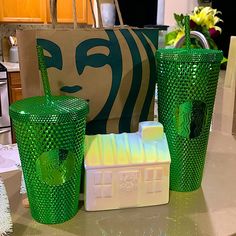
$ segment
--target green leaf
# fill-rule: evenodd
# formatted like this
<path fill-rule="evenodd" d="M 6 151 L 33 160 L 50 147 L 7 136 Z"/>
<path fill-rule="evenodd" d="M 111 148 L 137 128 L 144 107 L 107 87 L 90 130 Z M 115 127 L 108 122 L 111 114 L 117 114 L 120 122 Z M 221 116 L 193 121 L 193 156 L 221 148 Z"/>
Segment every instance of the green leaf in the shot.
<path fill-rule="evenodd" d="M 216 44 L 212 38 L 210 37 L 206 37 L 207 40 L 211 49 L 213 49 L 217 50 L 218 48 Z"/>
<path fill-rule="evenodd" d="M 175 38 L 177 37 L 178 31 L 173 31 L 168 33 L 167 33 L 165 37 L 165 45 L 173 45 L 174 43 Z"/>
<path fill-rule="evenodd" d="M 183 14 L 177 15 L 179 14 L 174 13 L 174 17 L 178 26 L 178 27 L 183 28 L 184 26 L 184 15 Z"/>
<path fill-rule="evenodd" d="M 221 62 L 221 64 L 225 63 L 229 60 L 226 58 L 224 56 Z"/>

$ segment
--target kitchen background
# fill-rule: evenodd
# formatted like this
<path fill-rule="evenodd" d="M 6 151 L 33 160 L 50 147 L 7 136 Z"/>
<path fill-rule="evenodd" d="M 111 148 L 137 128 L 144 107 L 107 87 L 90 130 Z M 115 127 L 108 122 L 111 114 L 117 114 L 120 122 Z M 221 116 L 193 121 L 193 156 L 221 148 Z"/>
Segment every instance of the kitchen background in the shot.
<path fill-rule="evenodd" d="M 53 27 L 49 24 L 26 24 L 4 23 L 0 23 L 0 36 L 1 42 L 4 37 L 15 36 L 16 34 L 16 30 L 21 29 L 48 29 Z M 60 24 L 59 28 L 73 28 L 73 24 Z M 2 61 L 3 52 L 2 49 L 2 43 L 0 43 L 0 61 Z M 85 24 L 80 24 L 80 27 L 84 27 L 88 25 Z"/>
<path fill-rule="evenodd" d="M 169 26 L 168 30 L 172 30 L 175 25 L 174 13 L 183 14 L 191 13 L 195 6 L 202 5 L 206 6 L 212 4 L 212 7 L 221 0 L 213 0 L 213 4 L 210 0 L 181 0 L 177 1 L 169 0 L 153 0 L 136 2 L 136 0 L 118 0 L 120 5 L 121 11 L 125 24 L 142 27 L 146 24 L 159 25 L 165 25 Z M 24 19 L 23 15 L 13 18 L 20 9 L 13 10 L 14 2 L 19 4 L 19 0 L 0 0 L 1 9 L 0 10 L 0 62 L 3 61 L 3 51 L 5 56 L 10 50 L 10 45 L 8 42 L 8 37 L 16 35 L 16 29 L 47 29 L 52 28 L 49 10 L 49 0 L 39 0 L 32 3 L 31 1 L 25 0 L 24 1 L 27 12 L 30 17 Z M 22 98 L 22 91 L 19 64 L 17 63 L 11 63 L 10 67 L 7 67 L 7 77 L 4 79 L 8 81 L 8 88 L 4 89 L 9 92 L 9 103 L 11 103 Z M 72 1 L 65 2 L 62 0 L 58 0 L 58 21 L 61 23 L 57 25 L 57 28 L 73 28 L 72 19 Z M 89 8 L 89 0 L 76 0 L 78 8 L 78 18 L 80 27 L 92 26 L 92 16 L 91 11 Z M 164 39 L 166 31 L 161 31 L 159 34 L 159 47 L 164 47 Z M 111 3 L 112 0 L 100 0 L 101 3 Z M 7 58 L 4 62 L 5 67 L 8 60 Z M 4 46 L 8 44 L 8 48 Z M 227 8 L 230 9 L 229 4 Z"/>
<path fill-rule="evenodd" d="M 159 14 L 161 14 L 161 18 L 163 18 L 163 22 L 160 22 L 171 27 L 172 25 L 172 28 L 175 24 L 173 13 L 187 13 L 192 11 L 194 7 L 194 6 L 198 5 L 198 0 L 181 0 L 177 1 L 169 0 L 161 0 L 157 1 L 153 0 L 154 1 L 146 1 L 149 2 L 153 2 L 152 5 L 157 7 L 157 3 L 158 1 L 160 6 L 161 5 L 159 9 Z M 0 23 L 0 40 L 4 37 L 8 37 L 12 35 L 14 36 L 16 32 L 16 29 L 46 29 L 51 27 L 51 25 L 49 24 L 39 24 L 35 23 L 31 24 L 27 23 L 28 24 L 22 23 L 7 23 L 4 22 Z M 60 28 L 69 28 L 67 27 L 73 28 L 73 24 L 60 24 Z M 0 60 L 2 60 L 2 44 L 0 44 Z M 140 18 L 142 17 L 142 12 L 136 13 L 137 17 Z M 136 1 L 129 0 L 130 4 L 134 5 Z M 120 0 L 121 9 L 124 13 L 124 9 L 122 9 L 122 0 Z M 109 2 L 109 0 L 103 0 L 100 2 Z M 86 24 L 82 24 L 79 26 L 83 27 L 87 25 Z M 156 17 L 158 10 L 156 10 L 155 15 L 154 17 Z M 128 24 L 130 22 L 123 22 Z M 127 18 L 125 15 L 122 17 Z M 91 24 L 91 18 L 89 21 L 90 21 Z"/>

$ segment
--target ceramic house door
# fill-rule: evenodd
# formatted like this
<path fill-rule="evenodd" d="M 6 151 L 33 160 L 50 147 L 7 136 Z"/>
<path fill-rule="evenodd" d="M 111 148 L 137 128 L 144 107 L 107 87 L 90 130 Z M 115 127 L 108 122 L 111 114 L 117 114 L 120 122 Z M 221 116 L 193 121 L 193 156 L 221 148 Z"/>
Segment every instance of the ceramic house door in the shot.
<path fill-rule="evenodd" d="M 139 171 L 137 170 L 126 170 L 128 171 L 123 171 L 119 172 L 119 187 L 118 185 L 119 192 L 119 196 L 120 208 L 131 207 L 137 206 L 138 200 L 138 186 L 140 175 Z"/>

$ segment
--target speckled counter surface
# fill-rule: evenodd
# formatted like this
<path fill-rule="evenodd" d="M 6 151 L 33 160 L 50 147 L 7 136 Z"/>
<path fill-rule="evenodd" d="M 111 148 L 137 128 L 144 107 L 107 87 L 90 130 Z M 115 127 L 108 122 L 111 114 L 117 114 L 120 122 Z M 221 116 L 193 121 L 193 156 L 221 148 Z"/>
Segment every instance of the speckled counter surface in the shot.
<path fill-rule="evenodd" d="M 2 174 L 9 197 L 14 227 L 14 233 L 11 235 L 55 235 L 108 236 L 152 236 L 156 235 L 165 236 L 183 236 L 188 235 L 195 236 L 227 236 L 236 234 L 236 189 L 235 185 L 236 177 L 236 139 L 232 136 L 226 136 L 216 132 L 212 132 L 210 137 L 202 186 L 199 190 L 187 193 L 170 192 L 170 202 L 165 205 L 150 207 L 94 212 L 86 212 L 81 201 L 81 208 L 74 218 L 62 224 L 56 225 L 43 225 L 38 223 L 33 220 L 28 209 L 22 207 L 21 203 L 22 197 L 19 192 L 21 173 L 20 171 L 14 171 Z"/>

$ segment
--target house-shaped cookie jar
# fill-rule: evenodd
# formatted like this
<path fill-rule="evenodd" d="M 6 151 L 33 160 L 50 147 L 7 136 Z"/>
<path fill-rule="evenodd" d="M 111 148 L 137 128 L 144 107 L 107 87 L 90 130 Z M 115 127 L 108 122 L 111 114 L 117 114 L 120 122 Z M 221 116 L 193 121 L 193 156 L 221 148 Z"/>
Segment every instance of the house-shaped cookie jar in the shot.
<path fill-rule="evenodd" d="M 114 209 L 146 206 L 164 204 L 169 202 L 169 180 L 170 156 L 166 137 L 163 131 L 163 126 L 158 122 L 152 121 L 140 122 L 138 132 L 134 133 L 110 134 L 86 136 L 85 141 L 85 209 L 91 211 Z"/>

